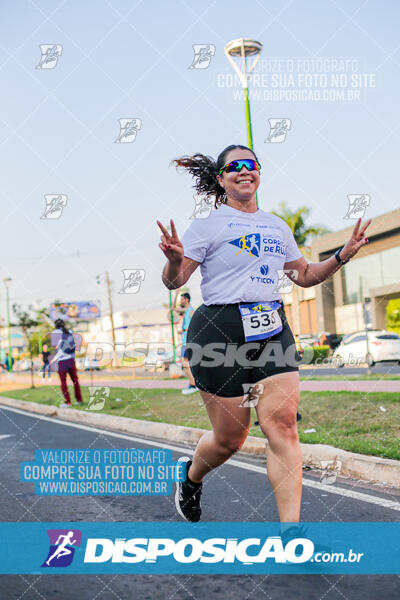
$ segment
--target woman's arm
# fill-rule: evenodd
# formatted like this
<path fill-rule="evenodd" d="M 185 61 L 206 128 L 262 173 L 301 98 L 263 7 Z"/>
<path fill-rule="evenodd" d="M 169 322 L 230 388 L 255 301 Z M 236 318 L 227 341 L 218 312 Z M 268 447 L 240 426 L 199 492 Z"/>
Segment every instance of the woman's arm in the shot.
<path fill-rule="evenodd" d="M 181 262 L 171 262 L 169 259 L 164 268 L 162 274 L 162 280 L 165 286 L 169 289 L 176 289 L 182 287 L 188 280 L 200 263 L 184 256 Z"/>
<path fill-rule="evenodd" d="M 301 287 L 310 287 L 318 284 L 322 282 L 338 270 L 341 265 L 337 262 L 336 258 L 333 256 L 328 259 L 319 263 L 308 263 L 307 260 L 303 257 L 291 262 L 285 263 L 285 273 L 287 277 Z"/>
<path fill-rule="evenodd" d="M 171 218 L 171 235 L 167 230 L 158 220 L 157 223 L 163 233 L 159 246 L 168 260 L 163 270 L 162 276 L 162 280 L 165 286 L 169 289 L 176 289 L 181 287 L 187 282 L 191 275 L 200 263 L 194 260 L 184 256 L 184 248 L 178 236 L 173 220 Z"/>
<path fill-rule="evenodd" d="M 303 257 L 291 262 L 285 263 L 285 273 L 291 280 L 301 287 L 310 287 L 322 282 L 337 271 L 343 265 L 336 260 L 334 255 L 329 258 L 319 263 L 310 263 Z M 351 236 L 347 243 L 340 252 L 340 259 L 347 261 L 356 254 L 361 247 L 369 242 L 364 234 L 371 221 L 370 219 L 360 230 L 361 219 L 358 219 Z"/>

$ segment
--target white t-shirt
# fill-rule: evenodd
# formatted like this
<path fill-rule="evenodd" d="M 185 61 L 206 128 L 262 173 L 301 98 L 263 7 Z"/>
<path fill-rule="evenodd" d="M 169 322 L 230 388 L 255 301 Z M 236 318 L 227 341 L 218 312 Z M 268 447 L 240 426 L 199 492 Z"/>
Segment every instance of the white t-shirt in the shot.
<path fill-rule="evenodd" d="M 280 217 L 259 209 L 254 213 L 247 213 L 223 204 L 205 219 L 194 219 L 182 237 L 185 256 L 199 262 L 202 277 L 201 288 L 204 304 L 231 304 L 239 302 L 251 302 L 281 300 L 278 281 L 284 268 L 285 263 L 296 260 L 302 256 L 289 227 Z"/>

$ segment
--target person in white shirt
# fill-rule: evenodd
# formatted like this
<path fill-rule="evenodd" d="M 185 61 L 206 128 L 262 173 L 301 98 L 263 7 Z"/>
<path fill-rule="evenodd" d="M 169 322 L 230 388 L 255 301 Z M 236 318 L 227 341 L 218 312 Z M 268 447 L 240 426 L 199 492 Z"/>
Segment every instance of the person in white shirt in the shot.
<path fill-rule="evenodd" d="M 216 204 L 208 218 L 193 220 L 180 241 L 174 222 L 171 218 L 171 233 L 157 220 L 162 233 L 159 245 L 168 261 L 163 270 L 162 279 L 168 290 L 183 287 L 198 266 L 202 274 L 201 289 L 204 303 L 194 313 L 189 326 L 186 347 L 193 376 L 205 405 L 213 430 L 204 434 L 199 441 L 192 460 L 182 457 L 186 470 L 186 481 L 177 483 L 175 500 L 178 513 L 188 521 L 198 521 L 201 514 L 200 497 L 204 475 L 223 463 L 242 447 L 250 426 L 250 406 L 255 406 L 260 427 L 268 440 L 267 455 L 268 476 L 275 495 L 283 534 L 289 539 L 296 533 L 300 514 L 302 483 L 302 457 L 296 419 L 299 400 L 299 356 L 296 351 L 294 338 L 284 313 L 278 282 L 283 270 L 294 283 L 302 287 L 308 287 L 321 283 L 352 257 L 368 241 L 364 234 L 370 222 L 361 227 L 358 221 L 348 242 L 333 256 L 319 263 L 308 263 L 297 246 L 290 228 L 282 219 L 257 207 L 256 192 L 260 182 L 260 164 L 254 152 L 246 146 L 232 145 L 224 149 L 215 162 L 211 157 L 199 154 L 174 160 L 176 165 L 186 168 L 194 178 L 197 192 Z"/>

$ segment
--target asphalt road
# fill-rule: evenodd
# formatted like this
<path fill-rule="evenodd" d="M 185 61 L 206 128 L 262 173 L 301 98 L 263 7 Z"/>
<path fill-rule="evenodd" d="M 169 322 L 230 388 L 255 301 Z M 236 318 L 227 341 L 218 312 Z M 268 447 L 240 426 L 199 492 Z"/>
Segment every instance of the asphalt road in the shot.
<path fill-rule="evenodd" d="M 340 376 L 357 375 L 362 376 L 368 374 L 368 367 L 350 367 L 336 368 L 325 366 L 320 366 L 318 367 L 309 367 L 300 369 L 301 375 L 302 377 L 313 376 Z M 396 363 L 380 363 L 371 367 L 370 372 L 372 374 L 377 374 L 400 375 L 400 366 Z"/>
<path fill-rule="evenodd" d="M 390 600 L 400 597 L 400 575 L 307 575 L 229 576 L 207 575 L 178 576 L 164 575 L 100 575 L 36 575 L 11 576 L 1 575 L 0 580 L 0 599 L 107 600 L 111 599 L 216 600 L 283 600 L 375 600 L 381 597 Z M 33 494 L 33 484 L 19 482 L 19 468 L 21 461 L 33 460 L 34 450 L 38 448 L 110 448 L 155 447 L 128 439 L 64 424 L 1 408 L 0 413 L 0 507 L 1 521 L 178 521 L 172 496 L 119 498 L 115 497 L 38 497 Z M 234 466 L 234 461 L 245 461 L 238 456 L 210 474 L 205 482 L 202 504 L 204 521 L 278 521 L 278 516 L 270 485 L 265 474 Z M 303 521 L 398 521 L 400 512 L 383 505 L 385 500 L 400 502 L 400 494 L 371 485 L 339 480 L 332 486 L 309 487 L 308 482 L 317 483 L 319 475 L 315 473 L 306 473 L 304 480 L 301 517 Z M 356 492 L 369 495 L 369 502 L 347 495 Z M 332 493 L 334 489 L 343 490 L 343 494 Z M 247 464 L 262 465 L 246 459 Z M 173 452 L 174 460 L 182 453 Z"/>

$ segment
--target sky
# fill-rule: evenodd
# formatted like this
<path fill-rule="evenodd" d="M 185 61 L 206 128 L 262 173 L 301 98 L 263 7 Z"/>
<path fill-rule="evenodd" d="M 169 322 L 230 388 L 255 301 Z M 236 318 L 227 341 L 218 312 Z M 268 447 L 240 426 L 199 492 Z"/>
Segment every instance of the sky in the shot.
<path fill-rule="evenodd" d="M 264 45 L 250 85 L 254 148 L 263 168 L 258 196 L 259 207 L 269 212 L 284 200 L 293 210 L 304 204 L 312 209 L 309 222 L 335 231 L 347 227 L 348 194 L 368 194 L 371 199 L 365 217 L 375 217 L 398 207 L 399 173 L 398 165 L 400 44 L 398 39 L 399 3 L 388 0 L 329 0 L 255 1 L 249 5 L 235 0 L 202 1 L 56 1 L 19 1 L 0 4 L 0 70 L 2 93 L 0 98 L 1 224 L 1 278 L 10 277 L 11 303 L 48 305 L 53 301 L 95 301 L 108 310 L 104 274 L 97 285 L 96 275 L 110 272 L 115 310 L 158 308 L 169 299 L 160 277 L 165 260 L 160 248 L 156 218 L 165 223 L 174 218 L 180 236 L 191 223 L 195 202 L 191 176 L 170 166 L 172 158 L 199 152 L 216 157 L 229 143 L 247 144 L 244 104 L 240 84 L 234 85 L 234 72 L 224 53 L 225 43 L 240 37 L 255 39 Z M 137 293 L 123 294 L 123 269 L 145 271 Z M 286 119 L 289 126 L 284 140 L 268 142 L 270 119 Z M 59 55 L 53 68 L 40 68 L 41 45 L 57 45 Z M 195 45 L 211 45 L 211 56 L 205 68 L 192 68 Z M 125 143 L 119 143 L 120 119 L 137 119 L 137 132 Z M 47 197 L 60 196 L 63 206 L 59 218 L 43 218 Z M 195 306 L 201 302 L 198 272 L 188 282 Z M 0 284 L 0 318 L 5 316 L 5 288 Z"/>

